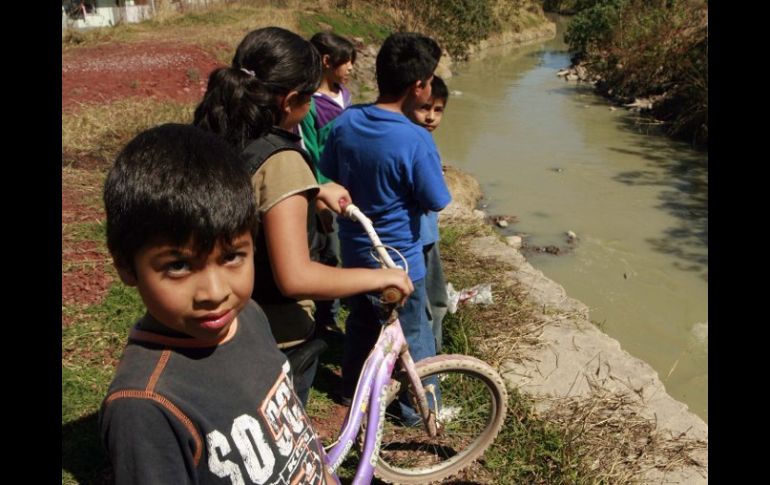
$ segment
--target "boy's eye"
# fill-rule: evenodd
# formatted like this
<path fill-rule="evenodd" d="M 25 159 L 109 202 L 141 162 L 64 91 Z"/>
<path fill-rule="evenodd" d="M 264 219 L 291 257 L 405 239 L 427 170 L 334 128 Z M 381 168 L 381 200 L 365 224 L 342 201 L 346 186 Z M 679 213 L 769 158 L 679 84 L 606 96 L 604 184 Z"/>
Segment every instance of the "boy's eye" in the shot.
<path fill-rule="evenodd" d="M 225 264 L 232 265 L 239 265 L 246 259 L 247 253 L 243 251 L 235 251 L 231 252 L 228 252 L 223 255 L 223 259 Z"/>
<path fill-rule="evenodd" d="M 170 276 L 175 277 L 181 276 L 187 274 L 190 270 L 190 266 L 188 262 L 183 260 L 176 260 L 166 264 L 165 269 L 166 273 Z"/>

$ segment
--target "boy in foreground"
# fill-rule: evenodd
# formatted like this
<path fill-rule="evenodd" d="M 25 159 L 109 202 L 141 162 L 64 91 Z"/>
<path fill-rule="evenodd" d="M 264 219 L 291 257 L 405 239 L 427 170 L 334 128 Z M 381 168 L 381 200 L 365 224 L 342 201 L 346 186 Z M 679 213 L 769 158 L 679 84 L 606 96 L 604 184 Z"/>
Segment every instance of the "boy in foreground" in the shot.
<path fill-rule="evenodd" d="M 100 433 L 113 466 L 116 484 L 238 483 L 336 483 L 324 473 L 323 452 L 291 385 L 288 360 L 278 349 L 263 311 L 250 298 L 254 279 L 253 246 L 256 211 L 251 184 L 237 154 L 221 138 L 189 125 L 167 125 L 142 132 L 121 151 L 105 182 L 104 199 L 107 217 L 107 244 L 122 282 L 136 287 L 148 311 L 130 331 L 128 343 L 100 411 Z"/>

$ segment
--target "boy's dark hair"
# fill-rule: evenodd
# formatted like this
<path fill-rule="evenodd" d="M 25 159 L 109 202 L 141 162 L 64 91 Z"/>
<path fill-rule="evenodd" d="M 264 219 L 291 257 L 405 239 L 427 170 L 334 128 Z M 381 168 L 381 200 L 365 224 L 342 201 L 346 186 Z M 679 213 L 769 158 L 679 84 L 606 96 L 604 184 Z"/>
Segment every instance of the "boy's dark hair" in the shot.
<path fill-rule="evenodd" d="M 441 56 L 441 50 L 439 46 L 434 40 L 419 33 L 410 33 L 398 32 L 390 35 L 384 42 L 380 49 L 376 59 L 376 77 L 380 95 L 393 96 L 401 96 L 408 87 L 417 81 L 425 81 L 432 76 Z"/>
<path fill-rule="evenodd" d="M 256 205 L 249 177 L 237 152 L 220 137 L 190 125 L 166 124 L 142 132 L 126 145 L 119 154 L 106 179 L 103 194 L 107 223 L 107 245 L 117 264 L 133 270 L 136 252 L 148 243 L 167 242 L 174 245 L 184 245 L 191 240 L 197 253 L 209 253 L 218 240 L 226 244 L 247 230 L 256 231 Z"/>
<path fill-rule="evenodd" d="M 443 79 L 436 75 L 435 74 L 431 82 L 431 89 L 432 93 L 431 96 L 434 100 L 437 99 L 443 100 L 445 105 L 448 100 L 449 94 L 448 89 Z"/>
<path fill-rule="evenodd" d="M 345 38 L 335 34 L 327 32 L 318 32 L 310 38 L 310 43 L 316 48 L 321 56 L 328 55 L 330 63 L 334 68 L 349 61 L 355 63 L 357 54 L 354 46 L 350 41 Z"/>
<path fill-rule="evenodd" d="M 231 67 L 216 69 L 210 74 L 206 93 L 194 113 L 194 124 L 222 136 L 232 145 L 242 150 L 251 141 L 263 135 L 281 119 L 277 96 L 284 95 L 296 90 L 302 95 L 310 95 L 316 91 L 321 82 L 322 70 L 319 52 L 309 42 L 293 32 L 277 27 L 267 27 L 252 31 L 241 41 L 235 53 Z"/>

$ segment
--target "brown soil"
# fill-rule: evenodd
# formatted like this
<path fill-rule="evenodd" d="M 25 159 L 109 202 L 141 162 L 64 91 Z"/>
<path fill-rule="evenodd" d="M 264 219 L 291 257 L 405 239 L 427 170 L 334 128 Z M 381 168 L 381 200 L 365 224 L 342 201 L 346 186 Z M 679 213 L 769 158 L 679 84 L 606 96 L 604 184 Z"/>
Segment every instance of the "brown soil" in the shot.
<path fill-rule="evenodd" d="M 136 97 L 185 102 L 199 101 L 205 90 L 208 76 L 212 70 L 221 65 L 214 56 L 197 47 L 173 43 L 160 45 L 149 43 L 119 43 L 72 49 L 62 52 L 62 110 L 69 110 L 84 104 L 99 104 L 127 97 Z"/>
<path fill-rule="evenodd" d="M 322 443 L 326 446 L 330 444 L 338 437 L 348 409 L 348 407 L 337 404 L 333 404 L 331 409 L 322 416 L 311 416 L 312 425 Z"/>
<path fill-rule="evenodd" d="M 104 220 L 103 209 L 84 202 L 90 194 L 83 186 L 69 183 L 63 179 L 62 190 L 62 224 L 63 228 L 62 241 L 62 305 L 86 306 L 99 302 L 111 284 L 112 278 L 106 270 L 109 263 L 108 255 L 103 241 L 78 240 L 69 229 L 73 225 L 98 222 Z M 61 322 L 66 326 L 70 323 L 66 317 Z"/>
<path fill-rule="evenodd" d="M 160 45 L 149 43 L 119 43 L 69 49 L 62 53 L 62 110 L 71 112 L 84 105 L 100 104 L 128 97 L 151 98 L 160 101 L 195 102 L 202 98 L 210 72 L 221 64 L 213 56 L 198 47 L 174 43 Z M 110 260 L 103 241 L 80 240 L 69 230 L 73 225 L 103 221 L 104 215 L 100 202 L 94 202 L 93 191 L 100 192 L 100 187 L 90 187 L 76 177 L 63 177 L 62 190 L 62 304 L 81 307 L 99 303 L 114 279 L 109 269 Z M 95 159 L 90 163 L 83 163 L 77 168 L 98 169 L 104 164 Z M 61 325 L 72 323 L 65 316 Z"/>

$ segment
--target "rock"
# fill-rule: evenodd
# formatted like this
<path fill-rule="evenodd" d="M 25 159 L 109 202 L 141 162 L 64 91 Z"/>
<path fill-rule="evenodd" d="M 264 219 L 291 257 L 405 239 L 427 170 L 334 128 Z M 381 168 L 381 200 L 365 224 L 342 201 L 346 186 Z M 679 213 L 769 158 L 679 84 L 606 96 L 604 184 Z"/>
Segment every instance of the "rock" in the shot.
<path fill-rule="evenodd" d="M 334 27 L 329 24 L 322 22 L 318 22 L 319 29 L 325 32 L 330 32 L 334 30 L 333 28 Z"/>
<path fill-rule="evenodd" d="M 476 209 L 474 209 L 472 213 L 473 213 L 473 216 L 477 218 L 482 219 L 486 218 L 486 214 L 484 211 Z"/>
<path fill-rule="evenodd" d="M 522 246 L 523 241 L 521 236 L 515 235 L 513 236 L 509 236 L 505 238 L 508 245 L 514 248 L 515 249 L 520 249 Z"/>
<path fill-rule="evenodd" d="M 578 81 L 579 77 L 575 74 L 570 73 L 565 76 L 565 80 L 568 81 Z"/>
<path fill-rule="evenodd" d="M 541 248 L 543 252 L 545 252 L 549 254 L 552 254 L 557 255 L 561 253 L 561 249 L 558 247 L 553 245 L 549 245 L 542 248 Z"/>
<path fill-rule="evenodd" d="M 559 77 L 561 77 L 565 76 L 570 73 L 570 70 L 568 69 L 562 69 L 558 71 L 556 75 Z"/>
<path fill-rule="evenodd" d="M 501 219 L 497 221 L 497 225 L 502 228 L 504 228 L 508 226 L 508 222 L 504 219 Z"/>
<path fill-rule="evenodd" d="M 576 233 L 570 230 L 569 230 L 565 233 L 568 239 L 568 242 L 573 242 L 578 239 Z"/>

